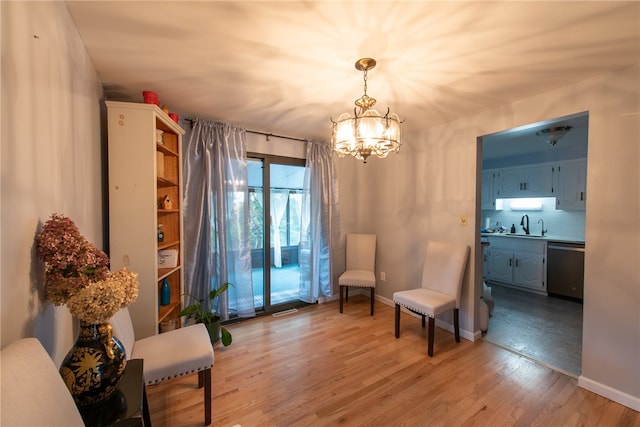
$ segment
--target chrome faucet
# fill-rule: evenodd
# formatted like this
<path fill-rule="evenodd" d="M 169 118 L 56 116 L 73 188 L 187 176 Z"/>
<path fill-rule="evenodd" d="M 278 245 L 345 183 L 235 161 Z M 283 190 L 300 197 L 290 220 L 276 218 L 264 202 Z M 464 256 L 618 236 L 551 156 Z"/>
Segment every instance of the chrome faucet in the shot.
<path fill-rule="evenodd" d="M 526 236 L 530 234 L 529 227 L 529 218 L 527 214 L 525 214 L 522 218 L 520 224 L 525 232 Z M 525 218 L 526 220 L 526 226 L 525 223 Z"/>
<path fill-rule="evenodd" d="M 544 222 L 543 219 L 539 219 L 538 223 L 540 224 L 541 222 L 542 226 L 541 230 L 541 234 L 543 237 L 548 230 L 546 230 L 544 226 Z"/>

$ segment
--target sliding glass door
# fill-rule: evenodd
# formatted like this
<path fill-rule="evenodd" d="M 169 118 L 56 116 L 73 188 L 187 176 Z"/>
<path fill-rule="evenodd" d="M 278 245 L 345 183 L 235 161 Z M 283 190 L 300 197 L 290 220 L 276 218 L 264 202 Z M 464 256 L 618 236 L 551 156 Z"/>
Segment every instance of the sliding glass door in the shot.
<path fill-rule="evenodd" d="M 304 175 L 304 160 L 269 156 L 250 156 L 248 164 L 248 180 L 250 211 L 250 234 L 252 253 L 252 274 L 254 293 L 254 306 L 257 311 L 274 312 L 293 307 L 302 303 L 299 298 L 300 280 L 300 265 L 298 259 L 302 218 L 302 194 Z"/>

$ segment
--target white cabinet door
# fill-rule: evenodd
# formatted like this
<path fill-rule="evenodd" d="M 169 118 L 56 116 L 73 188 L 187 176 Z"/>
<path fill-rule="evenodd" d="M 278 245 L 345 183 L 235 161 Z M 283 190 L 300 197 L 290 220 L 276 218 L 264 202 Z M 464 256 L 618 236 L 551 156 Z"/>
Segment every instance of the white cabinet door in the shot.
<path fill-rule="evenodd" d="M 553 182 L 552 165 L 544 165 L 526 166 L 515 168 L 508 168 L 499 170 L 497 174 L 498 178 L 498 188 L 496 198 L 543 197 L 551 197 L 553 188 Z"/>
<path fill-rule="evenodd" d="M 500 282 L 504 284 L 529 290 L 534 290 L 538 293 L 546 293 L 546 266 L 545 262 L 546 252 L 546 242 L 542 240 L 504 237 L 487 238 L 491 245 L 486 250 L 488 265 L 485 265 L 485 278 L 489 281 Z"/>
<path fill-rule="evenodd" d="M 522 170 L 524 186 L 524 192 L 527 197 L 550 197 L 552 193 L 553 182 L 552 167 L 551 165 L 540 165 L 524 168 Z"/>
<path fill-rule="evenodd" d="M 490 280 L 494 280 L 506 282 L 513 282 L 513 252 L 509 250 L 495 249 L 490 249 L 489 254 L 489 267 L 487 276 Z"/>
<path fill-rule="evenodd" d="M 489 272 L 490 265 L 489 262 L 490 253 L 490 249 L 488 246 L 484 246 L 483 249 L 483 279 L 487 280 L 487 275 Z"/>
<path fill-rule="evenodd" d="M 542 290 L 545 288 L 544 273 L 544 259 L 543 255 L 520 252 L 516 252 L 514 256 L 513 282 L 516 284 Z"/>
<path fill-rule="evenodd" d="M 481 199 L 481 210 L 495 210 L 494 184 L 494 178 L 495 174 L 494 171 L 483 171 L 482 176 Z"/>
<path fill-rule="evenodd" d="M 497 180 L 496 184 L 497 190 L 496 198 L 501 198 L 522 197 L 522 175 L 520 169 L 510 169 L 512 168 L 500 170 L 496 175 Z"/>
<path fill-rule="evenodd" d="M 577 160 L 566 161 L 559 164 L 554 170 L 554 175 L 555 185 L 557 189 L 556 202 L 556 208 L 563 210 L 585 210 L 586 206 L 586 182 L 587 162 L 586 158 Z"/>

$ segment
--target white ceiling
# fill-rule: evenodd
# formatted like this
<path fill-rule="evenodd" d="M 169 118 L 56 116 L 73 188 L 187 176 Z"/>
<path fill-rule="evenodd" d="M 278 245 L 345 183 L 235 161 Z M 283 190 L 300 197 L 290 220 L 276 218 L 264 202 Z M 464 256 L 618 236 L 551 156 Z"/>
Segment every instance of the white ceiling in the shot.
<path fill-rule="evenodd" d="M 588 1 L 310 1 L 200 1 L 196 2 L 162 1 L 67 1 L 67 5 L 110 99 L 141 102 L 143 89 L 158 92 L 161 103 L 182 116 L 195 116 L 230 122 L 250 129 L 296 137 L 329 139 L 330 118 L 353 109 L 353 101 L 363 94 L 363 75 L 353 67 L 359 57 L 374 57 L 379 65 L 368 74 L 368 95 L 377 99 L 380 112 L 388 107 L 405 119 L 405 132 L 437 125 L 640 62 L 640 2 Z"/>

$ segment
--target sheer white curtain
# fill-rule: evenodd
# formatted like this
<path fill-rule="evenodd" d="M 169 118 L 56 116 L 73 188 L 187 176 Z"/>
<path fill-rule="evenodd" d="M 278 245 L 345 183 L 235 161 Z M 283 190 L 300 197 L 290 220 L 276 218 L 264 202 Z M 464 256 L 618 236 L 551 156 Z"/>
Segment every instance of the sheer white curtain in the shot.
<path fill-rule="evenodd" d="M 299 255 L 301 276 L 300 291 L 300 299 L 309 303 L 315 303 L 320 296 L 329 296 L 333 295 L 332 284 L 337 277 L 334 261 L 338 255 L 335 249 L 339 248 L 340 230 L 340 217 L 337 176 L 334 161 L 333 151 L 329 143 L 325 141 L 314 140 L 307 142 L 307 150 L 302 209 L 303 213 L 302 218 L 309 221 L 302 224 L 301 243 L 299 247 Z"/>
<path fill-rule="evenodd" d="M 282 190 L 277 190 L 273 189 L 271 193 L 270 213 L 271 217 L 271 221 L 273 228 L 273 236 L 272 240 L 274 251 L 274 255 L 273 260 L 275 267 L 282 268 L 281 250 L 280 227 L 280 223 L 286 211 L 289 194 L 289 190 L 286 189 Z"/>
<path fill-rule="evenodd" d="M 251 271 L 251 256 L 249 234 L 249 212 L 247 180 L 246 139 L 244 129 L 223 123 L 197 119 L 191 127 L 187 124 L 183 150 L 184 210 L 185 260 L 185 293 L 199 299 L 203 298 L 208 301 L 207 294 L 211 289 L 215 289 L 225 282 L 233 283 L 226 294 L 226 298 L 220 298 L 216 309 L 224 321 L 232 314 L 236 314 L 240 317 L 255 317 Z"/>

